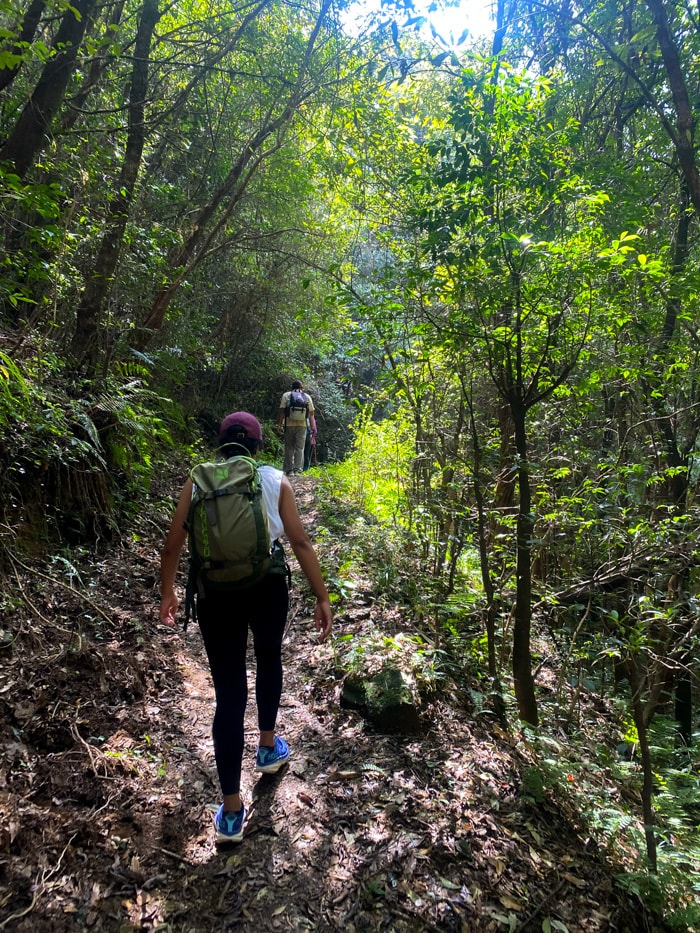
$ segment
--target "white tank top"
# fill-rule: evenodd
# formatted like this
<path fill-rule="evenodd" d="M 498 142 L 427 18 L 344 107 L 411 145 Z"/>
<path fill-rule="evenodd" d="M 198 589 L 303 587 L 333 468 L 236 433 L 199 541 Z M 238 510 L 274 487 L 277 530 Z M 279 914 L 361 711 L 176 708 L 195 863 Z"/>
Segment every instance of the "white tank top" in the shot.
<path fill-rule="evenodd" d="M 272 542 L 284 535 L 284 527 L 279 512 L 279 501 L 283 471 L 263 463 L 259 468 L 262 484 L 262 493 L 268 517 L 270 536 Z"/>

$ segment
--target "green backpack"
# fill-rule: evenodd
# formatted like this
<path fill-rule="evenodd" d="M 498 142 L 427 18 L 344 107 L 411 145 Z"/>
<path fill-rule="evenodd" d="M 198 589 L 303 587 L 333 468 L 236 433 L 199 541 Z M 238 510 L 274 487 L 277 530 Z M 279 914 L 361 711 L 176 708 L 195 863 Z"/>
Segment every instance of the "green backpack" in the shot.
<path fill-rule="evenodd" d="M 223 460 L 199 464 L 189 473 L 195 486 L 186 524 L 190 554 L 190 585 L 201 595 L 211 592 L 235 592 L 249 587 L 264 577 L 270 570 L 271 543 L 266 508 L 263 500 L 261 480 L 256 463 L 252 458 L 242 455 Z"/>

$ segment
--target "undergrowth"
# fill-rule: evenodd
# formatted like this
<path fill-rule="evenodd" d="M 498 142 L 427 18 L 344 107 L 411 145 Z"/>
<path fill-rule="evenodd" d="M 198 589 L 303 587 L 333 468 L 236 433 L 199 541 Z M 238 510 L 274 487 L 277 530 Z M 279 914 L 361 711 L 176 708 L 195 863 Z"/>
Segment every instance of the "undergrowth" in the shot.
<path fill-rule="evenodd" d="M 678 747 L 673 723 L 657 714 L 651 728 L 655 786 L 654 802 L 658 848 L 657 871 L 650 870 L 646 855 L 641 805 L 642 768 L 627 699 L 614 692 L 612 686 L 601 693 L 566 669 L 570 658 L 559 648 L 544 625 L 538 628 L 533 655 L 539 663 L 541 725 L 535 730 L 520 727 L 513 692 L 506 689 L 505 704 L 510 740 L 523 763 L 521 795 L 539 804 L 546 796 L 567 811 L 583 836 L 593 840 L 608 861 L 621 889 L 640 898 L 671 930 L 700 931 L 700 757 L 690 749 Z M 319 543 L 325 561 L 338 614 L 356 597 L 359 588 L 373 600 L 396 605 L 394 630 L 389 634 L 365 624 L 361 640 L 347 634 L 334 639 L 334 660 L 342 674 L 373 671 L 390 662 L 401 666 L 428 692 L 456 682 L 470 697 L 476 715 L 489 710 L 491 685 L 487 676 L 486 649 L 480 592 L 457 590 L 448 604 L 434 611 L 432 637 L 426 637 L 423 627 L 422 579 L 415 557 L 415 545 L 405 528 L 391 520 L 387 503 L 397 491 L 390 484 L 388 493 L 377 497 L 377 474 L 370 485 L 356 481 L 363 464 L 352 458 L 343 465 L 323 470 L 321 502 L 324 526 Z M 501 632 L 500 675 L 507 684 L 509 656 L 506 633 Z"/>
<path fill-rule="evenodd" d="M 99 382 L 82 382 L 78 376 L 67 377 L 65 362 L 44 352 L 16 361 L 0 352 L 0 464 L 5 477 L 0 545 L 6 553 L 26 548 L 69 546 L 111 537 L 129 517 L 137 513 L 167 450 L 172 443 L 169 425 L 182 424 L 176 407 L 148 388 L 149 372 L 142 363 L 123 364 Z"/>

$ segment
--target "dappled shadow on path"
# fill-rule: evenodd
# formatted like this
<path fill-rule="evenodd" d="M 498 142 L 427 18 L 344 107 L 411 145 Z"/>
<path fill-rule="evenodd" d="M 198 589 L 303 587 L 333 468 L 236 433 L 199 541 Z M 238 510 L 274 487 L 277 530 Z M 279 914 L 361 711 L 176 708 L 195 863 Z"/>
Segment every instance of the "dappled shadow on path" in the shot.
<path fill-rule="evenodd" d="M 545 920 L 571 932 L 652 929 L 636 904 L 626 901 L 613 886 L 610 866 L 578 832 L 573 818 L 545 798 L 537 805 L 520 794 L 523 765 L 507 734 L 487 716 L 476 716 L 459 694 L 446 692 L 422 711 L 422 735 L 380 735 L 339 704 L 340 684 L 334 669 L 332 644 L 319 647 L 310 622 L 310 597 L 296 575 L 291 621 L 284 639 L 285 687 L 278 727 L 292 748 L 291 764 L 277 775 L 258 777 L 253 768 L 257 730 L 252 691 L 247 715 L 243 791 L 250 812 L 245 839 L 239 846 L 216 849 L 212 817 L 219 800 L 211 742 L 213 694 L 198 630 L 171 631 L 156 624 L 158 554 L 167 523 L 165 512 L 120 549 L 103 556 L 86 555 L 79 570 L 109 622 L 68 591 L 26 575 L 22 586 L 35 611 L 19 600 L 2 624 L 17 636 L 0 672 L 3 751 L 0 778 L 0 928 L 21 933 L 86 929 L 105 931 L 316 931 L 542 930 Z M 314 478 L 300 477 L 294 482 L 313 537 Z M 361 637 L 361 626 L 349 612 L 338 619 L 336 633 Z"/>

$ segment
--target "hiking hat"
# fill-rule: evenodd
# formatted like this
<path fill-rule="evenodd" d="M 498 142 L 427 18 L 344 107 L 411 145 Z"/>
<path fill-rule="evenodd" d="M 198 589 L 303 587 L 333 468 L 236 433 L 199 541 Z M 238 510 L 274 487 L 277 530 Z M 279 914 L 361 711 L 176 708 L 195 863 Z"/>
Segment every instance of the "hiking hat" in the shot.
<path fill-rule="evenodd" d="M 252 415 L 246 412 L 235 412 L 226 416 L 221 423 L 219 431 L 219 440 L 224 440 L 227 431 L 234 426 L 243 428 L 247 437 L 256 440 L 262 445 L 262 429 L 258 420 Z"/>

